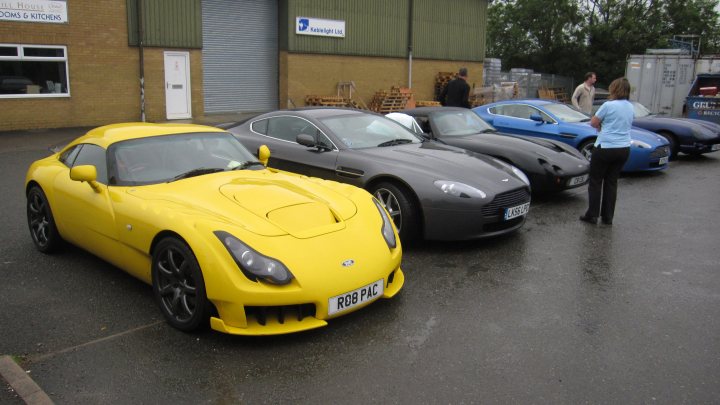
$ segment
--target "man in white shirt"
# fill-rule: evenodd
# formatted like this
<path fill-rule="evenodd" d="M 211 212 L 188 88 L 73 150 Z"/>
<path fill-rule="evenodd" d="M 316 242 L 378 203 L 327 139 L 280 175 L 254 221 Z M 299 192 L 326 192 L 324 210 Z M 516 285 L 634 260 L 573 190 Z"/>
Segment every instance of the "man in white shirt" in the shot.
<path fill-rule="evenodd" d="M 576 87 L 571 99 L 573 106 L 578 109 L 590 115 L 591 115 L 595 92 L 594 84 L 596 81 L 596 74 L 593 72 L 588 72 L 585 76 L 585 81 Z"/>

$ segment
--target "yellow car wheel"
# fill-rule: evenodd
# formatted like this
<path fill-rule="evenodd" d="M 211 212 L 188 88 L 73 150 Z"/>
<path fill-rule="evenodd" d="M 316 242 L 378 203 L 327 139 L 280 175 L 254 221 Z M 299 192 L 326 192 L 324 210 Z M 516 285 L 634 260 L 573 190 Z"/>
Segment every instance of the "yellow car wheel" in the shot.
<path fill-rule="evenodd" d="M 60 247 L 62 240 L 57 230 L 53 215 L 46 197 L 40 186 L 32 186 L 27 195 L 27 218 L 30 231 L 33 241 L 37 249 L 43 253 L 51 253 L 55 251 Z"/>
<path fill-rule="evenodd" d="M 193 331 L 208 325 L 211 305 L 207 298 L 201 270 L 191 249 L 182 241 L 174 237 L 167 237 L 159 242 L 153 254 L 152 269 L 152 281 L 155 297 L 165 318 L 173 327 L 186 332 Z"/>

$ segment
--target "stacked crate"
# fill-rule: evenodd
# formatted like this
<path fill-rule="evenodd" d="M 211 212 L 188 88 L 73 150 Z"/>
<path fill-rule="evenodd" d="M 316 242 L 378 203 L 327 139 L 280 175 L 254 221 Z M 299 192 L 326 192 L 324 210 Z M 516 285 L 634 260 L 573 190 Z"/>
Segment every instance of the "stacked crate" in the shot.
<path fill-rule="evenodd" d="M 375 93 L 368 107 L 371 110 L 383 114 L 385 114 L 402 110 L 406 108 L 413 108 L 407 104 L 412 98 L 412 93 L 409 88 L 391 87 L 390 91 L 381 90 Z"/>
<path fill-rule="evenodd" d="M 456 74 L 453 72 L 438 72 L 436 76 L 435 85 L 435 91 L 434 95 L 436 100 L 440 101 L 439 96 L 442 91 L 447 85 L 449 81 L 455 78 Z"/>
<path fill-rule="evenodd" d="M 486 58 L 483 63 L 483 78 L 485 86 L 489 86 L 502 80 L 501 64 L 501 60 L 496 58 Z"/>

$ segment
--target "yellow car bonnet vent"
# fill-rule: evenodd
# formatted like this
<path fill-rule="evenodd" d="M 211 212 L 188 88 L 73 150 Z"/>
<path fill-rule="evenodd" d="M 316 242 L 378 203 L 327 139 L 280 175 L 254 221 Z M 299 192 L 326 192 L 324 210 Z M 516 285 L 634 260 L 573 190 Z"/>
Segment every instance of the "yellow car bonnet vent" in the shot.
<path fill-rule="evenodd" d="M 267 213 L 268 220 L 274 225 L 284 230 L 294 237 L 301 238 L 307 238 L 344 229 L 345 225 L 338 215 L 331 210 L 327 205 L 317 202 L 309 202 L 284 207 L 273 210 Z"/>

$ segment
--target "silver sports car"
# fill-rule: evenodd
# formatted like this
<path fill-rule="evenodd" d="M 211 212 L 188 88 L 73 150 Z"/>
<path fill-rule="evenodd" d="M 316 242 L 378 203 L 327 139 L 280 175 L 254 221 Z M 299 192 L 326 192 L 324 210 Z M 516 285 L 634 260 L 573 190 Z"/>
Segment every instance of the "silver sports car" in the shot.
<path fill-rule="evenodd" d="M 497 159 L 419 137 L 401 125 L 381 115 L 357 110 L 328 108 L 307 108 L 271 112 L 254 117 L 243 122 L 223 126 L 239 138 L 250 151 L 257 151 L 261 145 L 266 145 L 271 149 L 270 167 L 355 185 L 367 189 L 383 204 L 392 217 L 404 242 L 420 237 L 437 240 L 458 240 L 480 238 L 512 232 L 522 226 L 529 209 L 530 199 L 529 181 L 523 173 L 513 166 Z"/>

